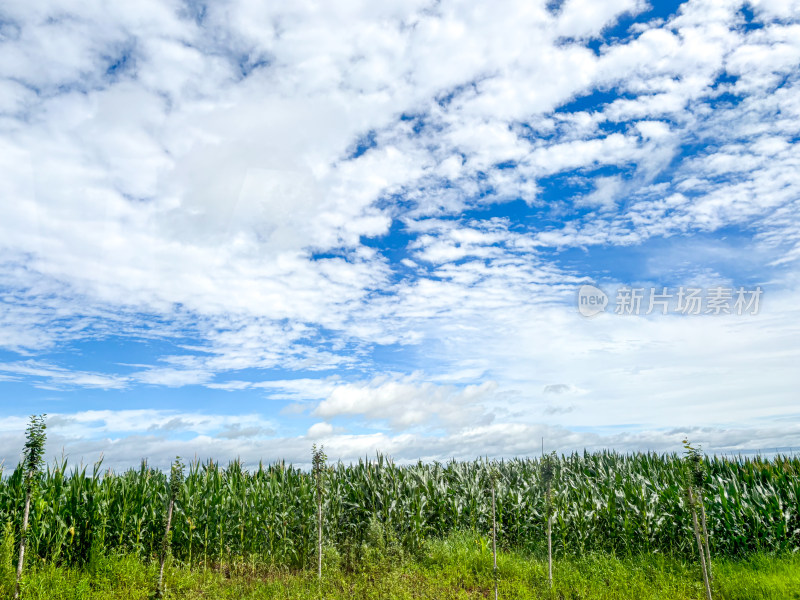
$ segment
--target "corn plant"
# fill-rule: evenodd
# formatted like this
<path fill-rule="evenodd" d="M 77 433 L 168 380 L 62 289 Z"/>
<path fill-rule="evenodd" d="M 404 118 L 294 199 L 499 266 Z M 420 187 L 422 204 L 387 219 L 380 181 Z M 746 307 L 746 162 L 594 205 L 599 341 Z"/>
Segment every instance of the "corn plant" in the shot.
<path fill-rule="evenodd" d="M 597 551 L 622 556 L 639 553 L 687 554 L 697 548 L 690 504 L 686 495 L 685 460 L 680 455 L 593 453 L 584 452 L 555 458 L 549 504 L 540 459 L 518 458 L 491 463 L 456 461 L 399 465 L 381 455 L 349 464 L 337 463 L 324 471 L 321 511 L 314 474 L 281 462 L 249 467 L 240 463 L 194 462 L 188 470 L 175 503 L 170 532 L 170 554 L 175 560 L 209 569 L 226 569 L 234 560 L 291 569 L 314 568 L 319 573 L 319 539 L 335 547 L 347 566 L 357 562 L 374 515 L 405 552 L 421 552 L 427 540 L 462 530 L 490 538 L 493 526 L 491 501 L 486 483 L 490 466 L 497 470 L 494 523 L 497 546 L 547 556 L 547 513 L 550 505 L 551 558 Z M 163 472 L 145 463 L 120 472 L 68 464 L 62 458 L 39 474 L 31 501 L 26 557 L 80 567 L 90 565 L 92 557 L 118 551 L 159 562 L 168 506 L 170 471 Z M 704 507 L 695 504 L 701 533 L 704 508 L 709 535 L 700 534 L 714 557 L 735 557 L 757 552 L 792 552 L 800 549 L 800 457 L 730 459 L 699 456 L 705 477 L 702 489 Z M 25 465 L 20 464 L 0 477 L 0 524 L 12 522 L 15 547 L 20 541 L 26 493 Z"/>
<path fill-rule="evenodd" d="M 15 572 L 13 564 L 13 556 L 15 547 L 14 538 L 14 529 L 11 521 L 6 521 L 0 542 L 0 597 L 8 598 L 13 592 L 15 581 Z"/>

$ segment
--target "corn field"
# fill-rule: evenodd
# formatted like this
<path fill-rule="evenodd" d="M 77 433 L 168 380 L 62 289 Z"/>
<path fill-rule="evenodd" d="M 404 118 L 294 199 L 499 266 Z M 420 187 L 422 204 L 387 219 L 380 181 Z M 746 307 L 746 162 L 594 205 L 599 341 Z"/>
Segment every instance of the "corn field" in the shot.
<path fill-rule="evenodd" d="M 545 522 L 544 498 L 537 459 L 437 463 L 400 466 L 380 455 L 373 461 L 329 466 L 325 475 L 324 540 L 342 552 L 359 548 L 376 519 L 409 552 L 420 550 L 427 539 L 466 529 L 484 537 L 492 528 L 487 482 L 491 466 L 497 469 L 496 498 L 499 547 L 542 553 Z M 289 567 L 306 567 L 314 561 L 316 536 L 314 481 L 309 473 L 278 463 L 247 471 L 238 461 L 223 468 L 211 461 L 191 464 L 178 494 L 172 523 L 171 544 L 174 558 L 187 564 L 213 566 L 235 560 L 251 560 Z M 692 525 L 683 485 L 683 463 L 678 455 L 603 453 L 562 456 L 557 463 L 554 493 L 553 545 L 555 556 L 600 551 L 622 555 L 641 552 L 693 553 Z M 70 468 L 65 462 L 49 466 L 40 476 L 32 507 L 28 541 L 31 557 L 63 564 L 86 564 L 98 553 L 123 552 L 153 558 L 165 533 L 164 515 L 169 493 L 167 475 L 146 465 L 117 474 L 100 468 Z M 705 458 L 705 467 L 709 476 L 704 493 L 713 555 L 739 556 L 755 551 L 795 551 L 800 549 L 800 458 L 777 458 L 770 460 Z M 20 467 L 0 481 L 0 524 L 12 523 L 17 535 L 24 498 L 23 474 Z"/>

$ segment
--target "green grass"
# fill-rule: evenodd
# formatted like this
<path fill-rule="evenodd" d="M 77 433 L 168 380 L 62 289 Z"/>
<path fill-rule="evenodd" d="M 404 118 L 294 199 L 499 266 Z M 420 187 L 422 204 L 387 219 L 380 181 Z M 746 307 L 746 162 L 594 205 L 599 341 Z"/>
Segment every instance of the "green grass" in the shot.
<path fill-rule="evenodd" d="M 465 533 L 450 536 L 444 540 L 427 542 L 424 552 L 415 558 L 365 548 L 362 561 L 347 569 L 342 566 L 343 560 L 331 548 L 326 556 L 325 579 L 320 587 L 313 571 L 292 571 L 243 562 L 207 569 L 189 569 L 172 563 L 168 568 L 166 578 L 168 598 L 197 599 L 340 599 L 344 600 L 429 598 L 438 600 L 493 597 L 493 580 L 490 553 L 481 538 Z M 501 598 L 598 600 L 602 599 L 683 600 L 704 598 L 698 567 L 693 563 L 658 555 L 644 555 L 616 558 L 608 554 L 594 553 L 580 557 L 556 560 L 555 586 L 552 592 L 547 588 L 547 563 L 512 552 L 502 552 L 498 559 Z M 134 600 L 150 598 L 157 571 L 157 562 L 144 562 L 131 555 L 98 558 L 89 566 L 81 568 L 58 567 L 43 563 L 33 566 L 24 579 L 23 599 L 60 600 Z M 800 555 L 795 553 L 778 556 L 754 555 L 747 559 L 714 561 L 714 598 L 728 600 L 783 600 L 800 599 Z"/>

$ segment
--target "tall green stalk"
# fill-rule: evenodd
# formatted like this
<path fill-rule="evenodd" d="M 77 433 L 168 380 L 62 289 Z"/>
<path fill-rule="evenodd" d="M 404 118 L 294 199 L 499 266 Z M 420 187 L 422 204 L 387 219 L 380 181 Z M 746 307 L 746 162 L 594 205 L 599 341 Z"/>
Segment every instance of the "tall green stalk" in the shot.
<path fill-rule="evenodd" d="M 323 447 L 317 449 L 316 445 L 312 445 L 312 468 L 314 480 L 317 509 L 317 539 L 318 579 L 321 580 L 322 574 L 322 554 L 323 532 L 323 500 L 325 491 L 324 482 L 324 474 L 327 456 L 324 452 Z"/>
<path fill-rule="evenodd" d="M 25 499 L 20 539 L 14 599 L 18 600 L 20 593 L 20 583 L 23 571 L 28 532 L 31 500 L 38 475 L 44 462 L 44 455 L 46 439 L 46 414 L 32 415 L 26 433 L 26 441 L 24 449 L 24 455 Z"/>
<path fill-rule="evenodd" d="M 167 555 L 170 550 L 170 532 L 175 501 L 177 499 L 183 480 L 183 464 L 178 456 L 172 465 L 170 474 L 168 494 L 168 505 L 165 530 L 161 546 L 159 574 L 156 591 L 156 598 L 163 598 L 165 593 L 163 582 L 164 568 Z"/>
<path fill-rule="evenodd" d="M 685 455 L 685 461 L 688 467 L 686 491 L 688 503 L 692 514 L 692 523 L 698 551 L 705 591 L 707 596 L 707 600 L 712 600 L 711 581 L 711 561 L 705 515 L 703 504 L 702 490 L 705 480 L 701 450 L 692 446 L 687 439 L 684 439 Z M 700 525 L 699 512 L 702 516 L 702 532 Z"/>

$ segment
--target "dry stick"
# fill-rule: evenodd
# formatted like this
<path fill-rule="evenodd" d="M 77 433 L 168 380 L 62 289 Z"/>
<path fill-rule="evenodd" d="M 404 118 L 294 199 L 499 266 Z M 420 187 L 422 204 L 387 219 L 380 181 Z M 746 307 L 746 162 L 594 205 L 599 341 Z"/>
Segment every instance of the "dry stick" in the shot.
<path fill-rule="evenodd" d="M 708 600 L 712 600 L 711 590 L 706 566 L 705 551 L 701 538 L 700 529 L 698 521 L 694 496 L 691 485 L 688 492 L 693 522 L 693 526 L 700 558 L 702 572 L 706 593 Z"/>
<path fill-rule="evenodd" d="M 713 576 L 709 543 L 709 537 L 707 527 L 706 513 L 704 507 L 704 502 L 702 493 L 698 490 L 698 502 L 700 506 L 701 521 L 706 557 L 706 564 L 709 581 L 713 583 Z"/>
<path fill-rule="evenodd" d="M 551 486 L 548 481 L 547 494 L 547 532 L 548 552 L 549 582 L 550 589 L 553 587 L 552 560 L 552 551 L 551 528 L 552 518 L 551 511 Z"/>
<path fill-rule="evenodd" d="M 322 525 L 323 527 L 322 518 L 322 505 L 321 496 L 318 490 L 318 499 L 317 503 L 318 509 L 318 579 L 321 580 L 322 574 Z"/>
<path fill-rule="evenodd" d="M 23 570 L 25 549 L 27 536 L 27 532 L 29 521 L 29 515 L 32 491 L 30 484 L 29 483 L 26 493 L 26 498 L 24 507 L 23 520 L 20 543 L 18 564 L 16 574 L 16 583 L 15 587 L 14 600 L 18 600 L 20 596 L 20 582 Z"/>
<path fill-rule="evenodd" d="M 168 510 L 166 528 L 162 544 L 159 575 L 156 596 L 158 598 L 162 598 L 164 593 L 163 586 L 163 578 L 165 562 L 168 544 L 168 538 L 171 526 L 171 521 L 173 512 L 174 500 L 170 499 Z"/>
<path fill-rule="evenodd" d="M 494 482 L 492 482 L 492 539 L 493 561 L 494 588 L 495 594 L 495 600 L 498 600 L 498 583 L 496 541 L 496 528 L 495 505 L 495 491 Z"/>

